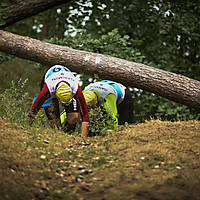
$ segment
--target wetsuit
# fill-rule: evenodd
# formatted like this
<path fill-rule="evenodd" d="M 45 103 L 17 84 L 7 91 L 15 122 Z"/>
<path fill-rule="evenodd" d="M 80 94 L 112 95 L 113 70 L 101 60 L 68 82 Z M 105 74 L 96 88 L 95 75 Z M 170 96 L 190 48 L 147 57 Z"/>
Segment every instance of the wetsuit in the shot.
<path fill-rule="evenodd" d="M 112 117 L 114 124 L 115 129 L 118 125 L 124 124 L 125 122 L 132 123 L 133 121 L 133 99 L 131 94 L 128 88 L 121 84 L 113 81 L 107 80 L 101 80 L 103 81 L 98 81 L 94 83 L 89 84 L 84 90 L 85 91 L 91 90 L 92 91 L 97 95 L 99 103 L 99 105 L 103 105 L 105 109 Z"/>
<path fill-rule="evenodd" d="M 42 81 L 41 84 L 41 90 L 36 99 L 32 105 L 31 110 L 33 114 L 37 114 L 37 113 L 40 109 L 45 101 L 49 98 L 52 97 L 52 105 L 48 107 L 45 107 L 45 112 L 49 120 L 57 118 L 57 119 L 60 118 L 59 102 L 55 95 L 56 93 L 56 88 L 58 84 L 62 81 L 66 83 L 71 87 L 72 91 L 72 101 L 68 104 L 63 104 L 64 108 L 67 113 L 72 112 L 78 112 L 79 110 L 82 120 L 82 122 L 88 122 L 89 120 L 87 106 L 81 89 L 79 85 L 79 83 L 77 79 L 69 69 L 63 66 L 59 65 L 55 65 L 48 70 L 44 76 Z"/>

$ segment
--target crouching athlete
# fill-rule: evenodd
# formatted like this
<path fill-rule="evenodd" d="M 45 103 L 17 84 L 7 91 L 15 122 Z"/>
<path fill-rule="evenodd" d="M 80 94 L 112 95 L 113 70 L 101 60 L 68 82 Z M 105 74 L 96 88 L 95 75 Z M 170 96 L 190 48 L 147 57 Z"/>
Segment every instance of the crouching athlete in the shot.
<path fill-rule="evenodd" d="M 56 125 L 57 127 L 61 127 L 60 114 L 59 104 L 62 104 L 64 106 L 67 117 L 67 122 L 66 126 L 68 126 L 68 131 L 75 129 L 76 124 L 78 120 L 78 113 L 80 113 L 82 119 L 81 132 L 81 137 L 86 137 L 87 133 L 89 120 L 88 111 L 85 99 L 77 79 L 69 69 L 61 65 L 55 65 L 49 69 L 45 74 L 41 83 L 41 90 L 36 99 L 33 103 L 28 114 L 27 119 L 28 123 L 31 125 L 35 117 L 45 101 L 51 97 L 52 98 L 51 102 L 52 102 L 50 106 L 44 107 L 47 117 L 51 125 Z"/>
<path fill-rule="evenodd" d="M 103 81 L 98 81 L 94 83 L 88 84 L 90 85 L 86 86 L 83 92 L 88 108 L 103 105 L 103 106 L 108 114 L 112 117 L 114 129 L 118 127 L 118 125 L 122 125 L 126 123 L 126 122 L 130 124 L 131 123 L 133 122 L 133 98 L 131 93 L 128 88 L 121 84 L 110 80 L 101 80 Z"/>

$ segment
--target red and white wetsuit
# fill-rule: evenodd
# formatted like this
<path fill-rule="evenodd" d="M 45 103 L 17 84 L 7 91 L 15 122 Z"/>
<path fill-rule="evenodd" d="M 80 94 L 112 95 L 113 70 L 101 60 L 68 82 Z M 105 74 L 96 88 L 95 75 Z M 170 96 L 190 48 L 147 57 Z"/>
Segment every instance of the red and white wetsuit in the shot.
<path fill-rule="evenodd" d="M 63 66 L 59 65 L 55 65 L 49 69 L 45 75 L 44 84 L 44 85 L 33 104 L 30 110 L 35 114 L 37 114 L 40 109 L 45 101 L 49 98 L 51 97 L 56 98 L 56 88 L 58 84 L 58 83 L 63 82 L 67 83 L 70 87 L 72 90 L 72 97 L 77 100 L 79 106 L 79 110 L 82 120 L 82 122 L 87 122 L 89 121 L 87 105 L 78 81 L 77 79 L 69 69 Z"/>

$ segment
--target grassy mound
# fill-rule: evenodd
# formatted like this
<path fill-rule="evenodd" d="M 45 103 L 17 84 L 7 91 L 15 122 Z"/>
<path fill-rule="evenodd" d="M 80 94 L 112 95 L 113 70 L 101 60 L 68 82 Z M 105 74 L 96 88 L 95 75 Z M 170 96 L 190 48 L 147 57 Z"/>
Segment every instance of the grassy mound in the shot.
<path fill-rule="evenodd" d="M 196 121 L 171 122 L 156 120 L 146 121 L 145 123 L 134 125 L 122 126 L 116 131 L 111 131 L 107 136 L 96 136 L 87 138 L 87 141 L 83 141 L 81 137 L 77 135 L 69 135 L 63 132 L 46 128 L 21 128 L 0 118 L 0 199 L 7 200 L 12 200 L 29 199 L 36 200 L 40 199 L 57 200 L 82 200 L 86 199 L 99 200 L 120 200 L 143 199 L 166 200 L 180 200 L 187 199 L 198 200 L 200 196 L 200 192 L 199 188 L 200 182 L 200 122 Z"/>

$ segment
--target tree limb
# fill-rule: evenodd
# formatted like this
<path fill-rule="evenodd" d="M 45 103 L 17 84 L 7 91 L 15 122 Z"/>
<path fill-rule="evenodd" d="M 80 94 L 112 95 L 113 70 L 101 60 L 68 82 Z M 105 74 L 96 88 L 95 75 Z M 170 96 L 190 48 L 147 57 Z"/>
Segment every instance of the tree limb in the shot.
<path fill-rule="evenodd" d="M 8 26 L 26 18 L 33 16 L 43 11 L 53 7 L 56 6 L 66 3 L 70 2 L 72 0 L 25 0 L 27 1 L 23 1 L 18 4 L 10 6 L 4 9 L 0 16 L 0 29 L 2 29 Z"/>
<path fill-rule="evenodd" d="M 107 79 L 123 83 L 125 85 L 145 90 L 179 103 L 195 109 L 200 110 L 200 82 L 181 75 L 155 68 L 142 64 L 129 61 L 106 55 L 100 54 L 77 50 L 65 46 L 61 46 L 44 42 L 34 39 L 17 35 L 4 31 L 0 30 L 0 51 L 1 51 L 26 59 L 47 65 L 50 67 L 55 64 L 60 64 L 66 66 L 73 71 L 78 73 L 82 73 L 94 76 L 95 74 L 103 79 Z"/>

